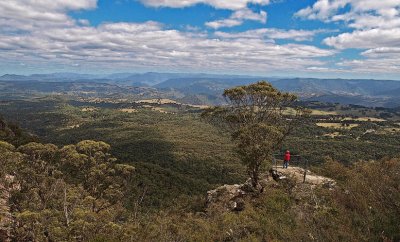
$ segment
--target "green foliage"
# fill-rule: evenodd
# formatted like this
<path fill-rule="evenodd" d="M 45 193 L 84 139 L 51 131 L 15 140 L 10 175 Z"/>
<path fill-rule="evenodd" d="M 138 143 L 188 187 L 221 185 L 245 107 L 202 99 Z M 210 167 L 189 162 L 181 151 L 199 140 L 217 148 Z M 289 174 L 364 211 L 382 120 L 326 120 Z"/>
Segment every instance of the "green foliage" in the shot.
<path fill-rule="evenodd" d="M 213 122 L 222 125 L 226 125 L 228 130 L 232 135 L 233 140 L 236 142 L 236 149 L 241 159 L 246 166 L 254 187 L 257 187 L 260 173 L 265 162 L 270 159 L 274 151 L 279 148 L 284 138 L 289 132 L 293 123 L 297 116 L 302 114 L 302 109 L 297 108 L 294 117 L 289 118 L 284 115 L 283 111 L 287 108 L 293 105 L 296 100 L 296 96 L 292 94 L 281 92 L 265 81 L 262 81 L 246 86 L 240 86 L 225 90 L 223 95 L 229 105 L 209 109 L 204 112 L 202 116 Z"/>
<path fill-rule="evenodd" d="M 4 141 L 1 141 L 0 139 L 0 149 L 5 152 L 6 151 L 13 151 L 15 150 L 15 146 Z"/>
<path fill-rule="evenodd" d="M 289 193 L 284 186 L 273 184 L 266 188 L 268 192 L 246 200 L 244 212 L 228 212 L 224 210 L 210 211 L 206 214 L 200 212 L 182 213 L 179 207 L 166 213 L 153 214 L 149 219 L 142 218 L 133 236 L 138 240 L 149 241 L 161 240 L 166 241 L 398 241 L 400 237 L 400 200 L 399 179 L 400 159 L 385 159 L 374 163 L 368 162 L 356 163 L 351 169 L 331 160 L 320 170 L 326 174 L 337 179 L 339 184 L 334 190 L 318 187 L 314 188 L 309 185 L 298 185 L 294 193 Z"/>
<path fill-rule="evenodd" d="M 321 117 L 299 124 L 283 143 L 283 148 L 288 148 L 308 159 L 317 171 L 338 181 L 338 186 L 335 190 L 317 189 L 305 191 L 300 198 L 291 184 L 276 185 L 267 188 L 263 194 L 245 200 L 245 210 L 239 213 L 216 211 L 204 214 L 204 196 L 207 191 L 221 184 L 241 183 L 245 180 L 244 169 L 236 155 L 230 153 L 233 147 L 227 133 L 200 120 L 198 114 L 171 108 L 167 110 L 177 113 L 162 113 L 139 107 L 136 113 L 121 113 L 119 108 L 130 107 L 131 103 L 90 103 L 48 98 L 31 101 L 14 101 L 2 106 L 1 113 L 10 118 L 16 118 L 23 126 L 50 144 L 32 143 L 20 128 L 8 126 L 7 136 L 1 136 L 0 147 L 0 184 L 18 187 L 11 195 L 11 208 L 17 222 L 12 229 L 16 241 L 123 241 L 347 241 L 364 241 L 399 240 L 399 159 L 380 159 L 385 156 L 398 157 L 399 133 L 383 133 L 385 129 L 395 124 L 387 122 L 358 122 L 359 127 L 349 130 L 340 130 L 341 137 L 330 138 L 323 135 L 336 130 L 314 125 Z M 277 137 L 283 132 L 275 125 L 255 125 L 251 128 L 243 130 L 243 134 L 236 137 L 243 144 L 250 143 L 250 153 L 258 153 L 256 143 Z M 95 111 L 83 112 L 81 107 L 95 106 Z M 14 182 L 6 179 L 9 174 L 16 174 Z M 274 149 L 267 141 L 262 149 Z M 364 134 L 370 128 L 378 132 Z M 341 119 L 345 117 L 322 117 L 329 119 Z M 115 158 L 127 162 L 117 164 Z M 334 158 L 325 162 L 327 156 Z"/>
<path fill-rule="evenodd" d="M 69 241 L 75 239 L 87 241 L 101 236 L 118 240 L 124 237 L 124 231 L 118 228 L 128 219 L 126 207 L 126 194 L 131 190 L 128 186 L 131 182 L 134 168 L 129 165 L 116 163 L 116 159 L 109 154 L 110 146 L 103 142 L 84 140 L 75 145 L 69 145 L 60 149 L 52 144 L 30 143 L 19 147 L 15 150 L 12 145 L 2 142 L 0 147 L 6 147 L 8 152 L 2 152 L 0 157 L 3 167 L 7 168 L 6 172 L 1 174 L 2 180 L 8 174 L 13 174 L 11 189 L 9 200 L 12 214 L 15 218 L 15 226 L 11 227 L 12 236 L 17 241 Z"/>
<path fill-rule="evenodd" d="M 2 140 L 14 145 L 18 145 L 17 146 L 28 143 L 29 142 L 36 141 L 37 139 L 31 135 L 30 135 L 25 132 L 17 125 L 13 123 L 6 122 L 1 116 L 1 113 L 0 115 L 0 140 Z"/>
<path fill-rule="evenodd" d="M 109 152 L 115 157 L 137 168 L 135 178 L 130 187 L 142 186 L 147 191 L 141 206 L 156 208 L 173 205 L 177 197 L 197 195 L 203 194 L 214 187 L 224 183 L 236 183 L 244 179 L 244 168 L 236 156 L 231 152 L 232 148 L 228 135 L 220 132 L 214 127 L 202 121 L 197 114 L 185 113 L 162 113 L 138 107 L 138 112 L 128 114 L 118 110 L 130 104 L 112 104 L 104 103 L 96 104 L 97 109 L 91 112 L 82 112 L 81 106 L 72 106 L 63 102 L 50 104 L 45 100 L 34 103 L 19 103 L 7 108 L 9 114 L 18 112 L 12 108 L 20 109 L 25 106 L 31 110 L 12 117 L 19 117 L 21 124 L 41 135 L 41 140 L 59 145 L 66 145 L 84 140 L 101 140 L 113 146 Z M 140 194 L 134 192 L 129 196 L 133 203 Z M 95 104 L 79 103 L 83 107 Z M 79 127 L 69 128 L 76 124 L 80 124 Z"/>

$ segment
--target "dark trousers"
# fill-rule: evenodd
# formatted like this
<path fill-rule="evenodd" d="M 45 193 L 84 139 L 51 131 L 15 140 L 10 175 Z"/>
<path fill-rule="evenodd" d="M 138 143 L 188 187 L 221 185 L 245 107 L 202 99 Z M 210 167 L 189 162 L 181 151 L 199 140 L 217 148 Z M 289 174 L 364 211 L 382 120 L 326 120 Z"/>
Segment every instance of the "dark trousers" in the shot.
<path fill-rule="evenodd" d="M 283 166 L 283 168 L 288 168 L 289 162 L 290 161 L 284 161 Z"/>

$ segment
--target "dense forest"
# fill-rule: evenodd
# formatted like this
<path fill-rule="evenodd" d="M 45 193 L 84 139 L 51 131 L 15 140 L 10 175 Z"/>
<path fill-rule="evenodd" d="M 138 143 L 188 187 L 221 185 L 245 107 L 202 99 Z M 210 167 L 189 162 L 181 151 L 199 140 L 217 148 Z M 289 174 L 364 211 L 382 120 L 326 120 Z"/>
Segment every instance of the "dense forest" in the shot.
<path fill-rule="evenodd" d="M 65 95 L 1 101 L 0 140 L 1 186 L 8 194 L 9 216 L 2 215 L 1 226 L 16 241 L 392 241 L 400 240 L 400 203 L 399 117 L 396 110 L 318 103 L 302 104 L 313 110 L 311 116 L 295 127 L 275 153 L 279 157 L 286 148 L 308 162 L 312 171 L 338 181 L 335 189 L 297 185 L 290 178 L 285 182 L 270 181 L 263 193 L 243 197 L 244 211 L 229 211 L 216 207 L 211 209 L 206 206 L 206 192 L 224 184 L 241 184 L 247 180 L 246 168 L 235 152 L 232 140 L 228 133 L 205 121 L 200 116 L 202 109 L 195 106 L 157 101 L 152 103 L 78 99 Z M 295 157 L 291 165 L 303 165 Z"/>

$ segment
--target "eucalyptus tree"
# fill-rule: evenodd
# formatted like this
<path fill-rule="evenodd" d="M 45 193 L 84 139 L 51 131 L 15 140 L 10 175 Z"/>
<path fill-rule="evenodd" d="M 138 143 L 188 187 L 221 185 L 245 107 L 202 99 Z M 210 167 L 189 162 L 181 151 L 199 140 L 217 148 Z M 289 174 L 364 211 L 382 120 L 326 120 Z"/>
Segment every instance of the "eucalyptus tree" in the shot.
<path fill-rule="evenodd" d="M 304 109 L 296 105 L 297 97 L 293 94 L 279 91 L 266 81 L 261 81 L 253 84 L 226 89 L 223 94 L 226 101 L 226 105 L 210 108 L 203 112 L 202 116 L 219 127 L 231 133 L 233 141 L 236 143 L 236 150 L 243 163 L 246 165 L 248 174 L 251 178 L 253 187 L 257 188 L 260 174 L 266 162 L 272 155 L 275 150 L 279 149 L 284 139 L 303 115 L 307 113 Z"/>

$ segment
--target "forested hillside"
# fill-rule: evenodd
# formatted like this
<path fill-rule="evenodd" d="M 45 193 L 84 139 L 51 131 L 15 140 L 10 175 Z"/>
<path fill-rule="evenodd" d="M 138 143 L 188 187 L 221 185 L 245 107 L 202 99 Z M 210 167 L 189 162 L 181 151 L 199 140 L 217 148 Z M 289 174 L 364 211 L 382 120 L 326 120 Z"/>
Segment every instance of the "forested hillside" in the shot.
<path fill-rule="evenodd" d="M 335 189 L 313 188 L 302 185 L 293 186 L 293 182 L 270 182 L 264 193 L 243 199 L 244 210 L 240 212 L 228 212 L 215 207 L 211 210 L 205 210 L 203 199 L 197 200 L 176 199 L 174 207 L 162 208 L 152 212 L 141 202 L 146 193 L 142 185 L 132 186 L 130 182 L 139 180 L 136 174 L 139 168 L 121 164 L 108 154 L 110 147 L 103 142 L 83 141 L 75 145 L 68 145 L 61 148 L 51 144 L 30 143 L 17 148 L 4 142 L 0 143 L 0 158 L 2 169 L 2 182 L 11 194 L 7 206 L 10 206 L 14 220 L 14 225 L 4 224 L 3 217 L 0 226 L 2 232 L 8 231 L 9 235 L 18 241 L 42 241 L 46 240 L 61 241 L 248 241 L 274 240 L 279 241 L 395 241 L 399 240 L 400 192 L 399 183 L 400 159 L 385 159 L 374 162 L 358 162 L 347 168 L 336 161 L 330 160 L 317 169 L 319 173 L 337 180 Z M 6 173 L 14 175 L 12 180 L 3 178 Z"/>
<path fill-rule="evenodd" d="M 0 131 L 1 146 L 2 184 L 9 192 L 8 206 L 17 224 L 2 225 L 18 241 L 42 241 L 48 239 L 56 241 L 256 241 L 268 240 L 287 241 L 355 241 L 398 240 L 400 228 L 399 177 L 400 115 L 397 109 L 370 108 L 354 105 L 343 105 L 314 102 L 298 103 L 311 110 L 310 116 L 294 129 L 275 152 L 279 161 L 284 150 L 290 149 L 293 155 L 292 166 L 302 166 L 305 159 L 313 172 L 336 180 L 337 186 L 333 189 L 296 184 L 289 178 L 282 182 L 271 181 L 265 185 L 263 193 L 243 197 L 244 210 L 230 212 L 220 208 L 211 210 L 206 207 L 206 192 L 225 184 L 241 184 L 247 182 L 246 168 L 235 152 L 234 143 L 228 133 L 202 119 L 200 115 L 206 107 L 184 104 L 168 99 L 113 99 L 106 96 L 88 97 L 83 94 L 46 96 L 41 93 L 31 98 L 16 96 L 0 103 L 1 124 Z M 267 166 L 272 166 L 272 157 L 265 162 Z"/>

